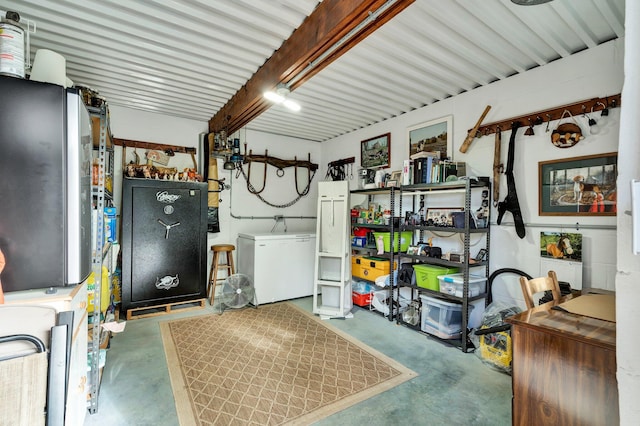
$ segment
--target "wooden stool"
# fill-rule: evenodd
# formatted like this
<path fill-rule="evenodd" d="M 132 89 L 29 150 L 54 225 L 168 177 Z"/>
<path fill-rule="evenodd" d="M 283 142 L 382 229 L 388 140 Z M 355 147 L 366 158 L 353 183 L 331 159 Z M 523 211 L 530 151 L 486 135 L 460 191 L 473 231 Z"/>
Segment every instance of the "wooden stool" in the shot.
<path fill-rule="evenodd" d="M 217 276 L 219 269 L 226 270 L 227 277 L 236 273 L 233 260 L 233 251 L 235 250 L 235 246 L 230 244 L 216 244 L 211 246 L 211 248 L 213 255 L 209 278 L 208 296 L 210 297 L 210 303 L 212 307 L 214 303 L 216 285 L 218 280 Z M 226 263 L 220 263 L 222 253 L 226 253 Z"/>

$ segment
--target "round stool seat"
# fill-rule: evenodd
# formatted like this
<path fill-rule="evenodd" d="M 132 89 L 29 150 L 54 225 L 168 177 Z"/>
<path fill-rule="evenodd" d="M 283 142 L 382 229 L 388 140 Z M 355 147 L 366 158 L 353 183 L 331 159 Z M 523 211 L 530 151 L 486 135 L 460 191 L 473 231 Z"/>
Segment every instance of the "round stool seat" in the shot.
<path fill-rule="evenodd" d="M 228 252 L 233 251 L 235 250 L 235 246 L 231 244 L 216 244 L 211 246 L 211 250 L 214 252 Z"/>

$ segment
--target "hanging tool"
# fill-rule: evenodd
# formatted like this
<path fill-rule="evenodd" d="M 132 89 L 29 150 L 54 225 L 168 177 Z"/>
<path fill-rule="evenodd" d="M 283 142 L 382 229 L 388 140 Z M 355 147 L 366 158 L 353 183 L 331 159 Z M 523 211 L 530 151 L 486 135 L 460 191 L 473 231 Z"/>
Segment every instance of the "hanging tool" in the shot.
<path fill-rule="evenodd" d="M 220 226 L 218 212 L 220 200 L 219 194 L 224 188 L 223 179 L 218 179 L 218 167 L 216 158 L 212 156 L 215 142 L 214 133 L 210 133 L 204 137 L 203 142 L 204 162 L 203 167 L 204 179 L 207 183 L 208 196 L 207 197 L 207 232 L 215 233 L 220 232 Z"/>
<path fill-rule="evenodd" d="M 265 150 L 264 161 L 260 161 L 264 163 L 263 184 L 262 188 L 258 191 L 250 182 L 252 161 L 247 161 L 246 148 L 246 143 L 245 145 L 245 162 L 248 163 L 247 170 L 247 190 L 251 193 L 255 195 L 259 194 L 263 192 L 266 186 L 268 158 L 268 150 Z M 283 168 L 279 167 L 276 172 L 279 177 L 281 177 L 285 174 Z M 249 156 L 253 156 L 251 149 L 249 152 Z"/>
<path fill-rule="evenodd" d="M 265 156 L 253 155 L 251 150 L 246 154 L 247 149 L 245 143 L 245 153 L 242 162 L 247 165 L 248 172 L 246 174 L 243 167 L 239 167 L 236 177 L 242 175 L 246 182 L 248 191 L 270 206 L 280 208 L 288 207 L 294 204 L 309 193 L 312 180 L 318 168 L 317 164 L 311 162 L 311 156 L 309 152 L 308 156 L 308 160 L 297 160 L 297 156 L 292 160 L 284 160 L 274 157 L 268 156 L 268 150 L 265 150 Z M 284 169 L 290 167 L 294 167 L 294 179 L 296 190 L 298 197 L 289 203 L 277 205 L 269 202 L 259 195 L 266 188 L 267 168 L 267 164 L 276 168 L 276 174 L 279 178 L 284 176 Z M 262 189 L 258 190 L 253 186 L 250 180 L 251 163 L 256 162 L 264 163 L 264 168 L 263 185 Z M 308 180 L 307 185 L 300 191 L 298 184 L 298 168 L 307 168 Z"/>
<path fill-rule="evenodd" d="M 327 169 L 327 173 L 326 174 L 325 179 L 329 178 L 333 181 L 339 181 L 346 180 L 346 174 L 345 176 L 344 166 L 332 166 Z"/>
<path fill-rule="evenodd" d="M 465 154 L 468 149 L 470 145 L 475 137 L 482 122 L 488 113 L 492 106 L 488 105 L 486 107 L 473 129 L 470 130 L 466 138 L 462 144 L 459 151 Z"/>
<path fill-rule="evenodd" d="M 296 187 L 296 192 L 297 192 L 299 196 L 305 196 L 309 193 L 310 186 L 312 179 L 315 174 L 315 169 L 312 176 L 311 174 L 311 168 L 307 166 L 308 176 L 308 183 L 306 187 L 304 188 L 302 192 L 299 190 L 298 185 L 298 177 L 297 173 L 298 169 L 298 164 L 297 162 L 294 166 L 294 176 Z M 308 163 L 312 165 L 311 160 L 310 153 L 308 155 Z M 295 158 L 294 156 L 294 161 L 298 161 L 296 156 Z"/>
<path fill-rule="evenodd" d="M 218 167 L 216 158 L 212 157 L 212 153 L 214 145 L 214 133 L 209 133 L 205 138 L 204 142 L 205 144 L 205 153 L 207 177 L 208 193 L 208 207 L 213 208 L 219 207 L 219 194 L 222 190 L 219 186 L 218 171 Z"/>
<path fill-rule="evenodd" d="M 333 161 L 328 164 L 327 172 L 325 178 L 330 178 L 334 181 L 346 180 L 348 176 L 348 178 L 353 180 L 353 172 L 352 165 L 355 161 L 355 157 L 344 158 L 346 159 L 337 160 Z"/>
<path fill-rule="evenodd" d="M 547 118 L 548 118 L 545 131 L 547 134 L 550 131 L 549 126 L 549 125 L 551 121 L 551 116 L 550 114 L 546 114 Z"/>
<path fill-rule="evenodd" d="M 507 210 L 512 213 L 517 234 L 521 239 L 525 237 L 526 232 L 517 196 L 513 170 L 515 143 L 515 139 L 517 131 L 520 126 L 520 122 L 516 122 L 512 123 L 512 132 L 510 138 L 506 172 L 508 193 L 504 201 L 498 203 L 498 213 L 497 224 L 500 225 L 504 214 Z"/>
<path fill-rule="evenodd" d="M 494 159 L 493 164 L 493 201 L 494 207 L 497 207 L 500 194 L 500 175 L 503 171 L 503 165 L 500 161 L 501 157 L 501 130 L 498 126 L 496 129 L 495 136 Z"/>
<path fill-rule="evenodd" d="M 243 163 L 260 162 L 271 165 L 278 169 L 280 178 L 283 174 L 284 168 L 293 167 L 300 167 L 309 169 L 309 171 L 317 171 L 318 165 L 310 161 L 310 153 L 308 160 L 297 160 L 294 156 L 294 160 L 283 160 L 275 157 L 267 156 L 267 149 L 264 156 L 257 155 L 253 155 L 251 149 L 248 155 L 244 155 Z M 246 145 L 245 147 L 245 154 L 246 152 Z"/>

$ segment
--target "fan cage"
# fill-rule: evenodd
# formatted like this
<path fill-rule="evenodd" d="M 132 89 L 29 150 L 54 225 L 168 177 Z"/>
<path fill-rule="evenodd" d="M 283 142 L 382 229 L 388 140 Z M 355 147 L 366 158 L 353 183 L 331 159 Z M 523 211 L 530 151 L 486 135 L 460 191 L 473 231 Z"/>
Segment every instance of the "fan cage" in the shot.
<path fill-rule="evenodd" d="M 252 303 L 255 303 L 255 291 L 253 283 L 249 276 L 242 274 L 233 274 L 226 278 L 223 283 L 222 287 L 221 304 L 227 307 L 234 308 L 240 308 Z"/>

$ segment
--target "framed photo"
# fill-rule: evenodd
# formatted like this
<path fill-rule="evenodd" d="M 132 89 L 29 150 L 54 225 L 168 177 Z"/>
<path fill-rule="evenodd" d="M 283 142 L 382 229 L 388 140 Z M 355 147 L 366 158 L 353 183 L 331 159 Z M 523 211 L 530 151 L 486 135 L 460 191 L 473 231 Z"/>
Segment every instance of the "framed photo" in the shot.
<path fill-rule="evenodd" d="M 382 135 L 362 141 L 361 144 L 361 168 L 382 168 L 389 167 L 390 161 L 390 132 Z"/>
<path fill-rule="evenodd" d="M 398 171 L 392 171 L 390 176 L 390 180 L 394 180 L 398 182 L 401 182 L 402 172 L 401 170 L 396 170 Z"/>
<path fill-rule="evenodd" d="M 419 246 L 409 246 L 407 250 L 407 254 L 410 255 L 418 255 L 419 253 Z"/>
<path fill-rule="evenodd" d="M 475 260 L 479 262 L 484 261 L 487 254 L 487 250 L 485 248 L 481 248 L 475 257 Z"/>
<path fill-rule="evenodd" d="M 616 186 L 617 170 L 617 153 L 610 153 L 539 162 L 539 215 L 544 216 L 615 216 L 617 212 L 617 190 Z"/>
<path fill-rule="evenodd" d="M 576 233 L 544 232 L 540 232 L 540 256 L 550 258 L 582 262 L 582 234 Z"/>
<path fill-rule="evenodd" d="M 426 215 L 425 219 L 427 226 L 432 226 L 453 227 L 453 217 L 452 212 L 458 212 L 463 211 L 463 208 L 427 208 Z"/>
<path fill-rule="evenodd" d="M 439 151 L 441 159 L 449 158 L 453 160 L 452 123 L 453 116 L 450 115 L 445 117 L 438 119 L 418 124 L 408 128 L 409 150 L 409 155 L 411 156 L 420 152 L 427 151 Z"/>

